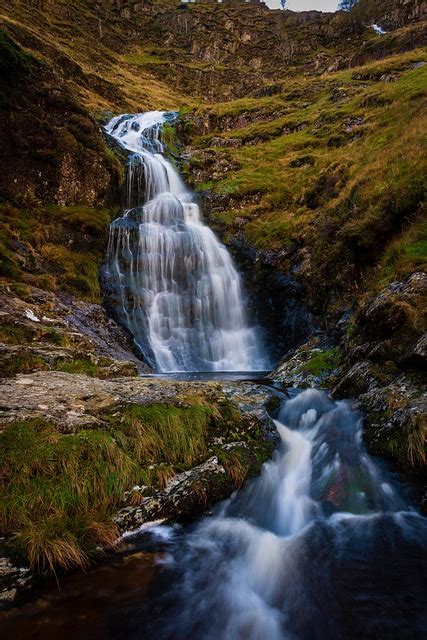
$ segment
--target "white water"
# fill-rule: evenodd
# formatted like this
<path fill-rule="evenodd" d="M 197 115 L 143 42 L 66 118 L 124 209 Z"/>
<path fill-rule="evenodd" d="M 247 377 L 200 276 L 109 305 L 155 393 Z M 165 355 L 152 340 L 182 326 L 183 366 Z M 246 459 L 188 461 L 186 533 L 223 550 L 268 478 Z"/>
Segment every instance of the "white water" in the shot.
<path fill-rule="evenodd" d="M 255 330 L 248 326 L 243 306 L 240 279 L 227 250 L 201 221 L 199 209 L 174 167 L 165 157 L 161 136 L 162 125 L 173 118 L 174 114 L 156 111 L 143 114 L 117 116 L 106 125 L 106 132 L 130 153 L 127 178 L 127 211 L 111 224 L 108 254 L 107 279 L 115 294 L 117 311 L 121 320 L 131 332 L 139 349 L 159 372 L 189 371 L 245 371 L 266 369 L 267 364 L 260 351 Z"/>
<path fill-rule="evenodd" d="M 173 529 L 166 548 L 169 553 L 162 583 L 163 594 L 142 611 L 145 635 L 160 640 L 317 640 L 341 640 L 345 638 L 421 638 L 426 621 L 423 614 L 423 595 L 417 593 L 422 583 L 422 568 L 427 548 L 425 520 L 407 508 L 381 470 L 366 453 L 361 440 L 361 418 L 346 401 L 335 403 L 322 391 L 308 390 L 283 403 L 276 425 L 282 443 L 271 460 L 264 465 L 261 475 L 223 505 L 217 516 L 206 519 L 182 538 Z"/>
<path fill-rule="evenodd" d="M 383 35 L 387 33 L 380 25 L 376 24 L 372 24 L 371 26 L 377 35 Z"/>

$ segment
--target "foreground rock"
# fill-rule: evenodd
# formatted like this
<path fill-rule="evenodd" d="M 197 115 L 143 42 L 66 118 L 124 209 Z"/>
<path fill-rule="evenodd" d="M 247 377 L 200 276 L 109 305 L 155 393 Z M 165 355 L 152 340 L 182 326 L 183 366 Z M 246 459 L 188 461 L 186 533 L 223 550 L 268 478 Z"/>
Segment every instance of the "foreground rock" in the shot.
<path fill-rule="evenodd" d="M 249 477 L 258 473 L 263 462 L 269 458 L 274 447 L 275 427 L 265 408 L 271 396 L 266 390 L 247 383 L 188 382 L 134 377 L 105 379 L 57 371 L 39 371 L 0 380 L 0 436 L 5 440 L 5 486 L 6 523 L 8 519 L 8 485 L 14 482 L 25 503 L 33 489 L 8 467 L 8 451 L 19 433 L 24 438 L 30 434 L 35 447 L 46 441 L 50 449 L 40 451 L 49 458 L 48 469 L 43 459 L 33 461 L 31 449 L 23 453 L 29 465 L 24 472 L 46 483 L 47 492 L 54 477 L 58 495 L 70 472 L 77 496 L 86 494 L 88 486 L 93 488 L 87 504 L 74 496 L 78 512 L 64 510 L 71 522 L 63 532 L 55 532 L 55 543 L 60 544 L 63 535 L 73 530 L 72 517 L 89 518 L 87 535 L 100 532 L 91 557 L 99 560 L 100 550 L 117 541 L 119 535 L 154 520 L 187 522 L 198 517 L 216 502 L 227 497 Z M 12 534 L 25 532 L 24 538 L 32 544 L 25 513 L 22 522 L 6 529 L 1 552 L 0 603 L 8 607 L 20 593 L 34 584 L 21 546 L 16 547 Z M 43 501 L 28 516 L 37 535 L 48 535 L 40 518 L 58 523 L 63 516 L 61 501 L 56 512 L 56 492 L 47 502 Z M 109 493 L 109 478 L 128 473 L 128 489 L 118 496 Z M 190 432 L 188 443 L 175 450 L 178 445 L 168 434 L 170 429 Z M 102 475 L 105 466 L 111 467 L 112 476 L 107 476 L 107 484 L 97 485 L 100 480 L 91 475 L 94 464 Z M 44 550 L 39 548 L 37 561 L 31 569 L 44 568 Z M 68 461 L 63 458 L 65 447 L 69 447 Z M 98 506 L 99 490 L 105 494 Z M 8 437 L 9 429 L 15 429 L 13 438 Z M 187 421 L 180 426 L 177 422 L 181 417 Z M 76 465 L 80 465 L 78 475 L 74 477 Z M 134 484 L 139 477 L 145 482 Z"/>

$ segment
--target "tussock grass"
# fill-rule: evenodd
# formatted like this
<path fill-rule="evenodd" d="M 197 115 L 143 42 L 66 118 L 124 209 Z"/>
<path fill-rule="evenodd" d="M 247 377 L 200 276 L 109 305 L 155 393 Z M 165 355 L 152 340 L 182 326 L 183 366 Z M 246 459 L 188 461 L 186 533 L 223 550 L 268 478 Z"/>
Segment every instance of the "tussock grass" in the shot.
<path fill-rule="evenodd" d="M 237 451 L 222 451 L 219 452 L 218 457 L 232 481 L 235 488 L 237 489 L 241 487 L 247 477 L 249 469 L 248 465 L 241 461 L 241 457 Z"/>
<path fill-rule="evenodd" d="M 425 466 L 427 455 L 426 451 L 427 429 L 427 421 L 425 416 L 421 415 L 416 415 L 409 420 L 404 430 L 397 433 L 392 434 L 386 443 L 386 447 L 393 457 L 396 457 L 402 465 L 421 468 Z"/>
<path fill-rule="evenodd" d="M 154 404 L 145 406 L 134 405 L 126 408 L 118 426 L 126 438 L 125 445 L 133 458 L 139 461 L 191 465 L 200 460 L 207 453 L 206 440 L 212 411 L 210 407 L 203 406 L 183 407 L 178 407 L 171 405 Z"/>
<path fill-rule="evenodd" d="M 132 405 L 123 407 L 118 414 L 104 416 L 105 429 L 82 430 L 74 435 L 61 433 L 55 425 L 43 419 L 24 420 L 8 424 L 0 435 L 0 529 L 11 537 L 9 544 L 14 551 L 23 555 L 35 570 L 51 572 L 59 568 L 65 570 L 76 566 L 87 567 L 98 545 L 111 545 L 117 540 L 117 530 L 110 517 L 128 491 L 128 503 L 139 503 L 142 494 L 129 491 L 135 485 L 145 485 L 151 490 L 164 488 L 175 473 L 202 462 L 207 457 L 209 436 L 232 431 L 241 415 L 229 403 L 195 394 L 182 399 L 179 406 L 170 404 Z M 204 498 L 199 490 L 197 499 Z"/>
<path fill-rule="evenodd" d="M 75 435 L 60 434 L 53 425 L 42 419 L 16 422 L 8 426 L 0 436 L 1 503 L 0 528 L 4 531 L 13 534 L 12 546 L 26 556 L 32 568 L 40 570 L 51 570 L 55 567 L 66 569 L 76 566 L 85 567 L 96 545 L 110 543 L 116 538 L 116 531 L 108 516 L 109 511 L 121 501 L 125 489 L 140 477 L 138 465 L 117 444 L 111 434 L 98 431 L 82 431 Z"/>

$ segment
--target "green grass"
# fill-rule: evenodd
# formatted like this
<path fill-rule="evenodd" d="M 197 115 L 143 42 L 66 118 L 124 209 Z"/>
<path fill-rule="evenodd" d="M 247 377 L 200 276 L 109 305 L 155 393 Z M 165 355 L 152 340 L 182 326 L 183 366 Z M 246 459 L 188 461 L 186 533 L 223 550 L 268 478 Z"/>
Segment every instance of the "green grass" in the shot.
<path fill-rule="evenodd" d="M 20 345 L 33 341 L 35 334 L 33 328 L 27 325 L 14 322 L 6 317 L 0 320 L 0 342 L 13 345 Z"/>
<path fill-rule="evenodd" d="M 1 377 L 11 377 L 17 374 L 27 374 L 36 371 L 45 370 L 49 368 L 41 357 L 37 356 L 15 356 L 6 361 L 3 360 L 2 364 Z"/>
<path fill-rule="evenodd" d="M 61 371 L 68 373 L 72 373 L 86 375 L 92 377 L 101 377 L 102 368 L 97 364 L 92 361 L 89 357 L 81 357 L 73 360 L 69 362 L 61 362 L 56 365 L 56 370 Z"/>
<path fill-rule="evenodd" d="M 142 463 L 164 462 L 164 463 L 192 465 L 201 460 L 206 453 L 206 442 L 213 409 L 208 406 L 177 407 L 172 405 L 155 404 L 144 406 L 135 405 L 127 407 L 124 411 L 117 426 L 125 436 L 124 445 L 132 457 Z"/>
<path fill-rule="evenodd" d="M 57 566 L 66 569 L 75 566 L 85 567 L 95 545 L 112 540 L 116 534 L 115 528 L 107 514 L 121 500 L 124 490 L 139 478 L 138 467 L 119 447 L 111 434 L 98 431 L 82 431 L 75 435 L 65 435 L 58 433 L 54 426 L 43 420 L 36 419 L 13 423 L 0 435 L 0 465 L 4 482 L 0 492 L 2 505 L 0 522 L 1 530 L 13 533 L 12 546 L 26 557 L 33 569 L 53 571 Z"/>
<path fill-rule="evenodd" d="M 11 550 L 22 555 L 34 570 L 51 572 L 56 570 L 87 566 L 99 545 L 113 544 L 118 534 L 112 519 L 113 512 L 124 500 L 124 493 L 137 484 L 147 485 L 149 491 L 163 488 L 176 471 L 187 469 L 207 458 L 209 437 L 230 434 L 241 425 L 241 415 L 227 402 L 196 395 L 183 398 L 175 404 L 128 405 L 112 415 L 103 415 L 104 427 L 91 430 L 81 430 L 72 435 L 61 432 L 60 428 L 44 419 L 23 420 L 6 424 L 0 436 L 0 469 L 2 480 L 0 487 L 0 528 L 8 537 Z"/>
<path fill-rule="evenodd" d="M 427 67 L 412 68 L 411 63 L 425 59 L 425 51 L 419 49 L 366 64 L 361 67 L 320 77 L 300 76 L 285 81 L 286 94 L 274 97 L 274 109 L 268 111 L 265 98 L 233 101 L 226 104 L 212 105 L 209 110 L 217 117 L 219 128 L 223 117 L 232 117 L 258 110 L 259 121 L 242 128 L 229 129 L 223 136 L 257 142 L 226 150 L 234 167 L 225 176 L 200 186 L 232 199 L 222 212 L 215 211 L 214 215 L 226 237 L 236 232 L 236 218 L 249 220 L 239 228 L 250 243 L 260 248 L 279 251 L 293 241 L 305 247 L 310 257 L 310 277 L 305 281 L 311 303 L 320 310 L 328 306 L 331 299 L 354 298 L 362 283 L 373 282 L 377 276 L 383 285 L 387 278 L 402 277 L 425 265 L 423 237 L 412 240 L 411 229 L 421 215 L 425 197 L 426 147 L 426 119 L 425 115 Z M 306 123 L 305 129 L 281 135 L 282 126 Z M 283 97 L 287 97 L 285 114 L 274 117 L 279 103 L 283 104 Z M 333 98 L 336 86 L 342 87 L 345 97 L 337 101 Z M 390 73 L 396 74 L 395 82 L 387 82 L 379 78 Z M 214 130 L 207 137 L 195 138 L 195 143 L 207 141 L 218 133 Z M 268 137 L 268 142 L 254 139 Z"/>
<path fill-rule="evenodd" d="M 386 286 L 390 281 L 404 277 L 408 273 L 418 270 L 427 270 L 427 223 L 424 219 L 420 221 L 416 221 L 401 233 L 386 249 L 379 266 L 379 273 L 377 277 L 378 287 Z"/>

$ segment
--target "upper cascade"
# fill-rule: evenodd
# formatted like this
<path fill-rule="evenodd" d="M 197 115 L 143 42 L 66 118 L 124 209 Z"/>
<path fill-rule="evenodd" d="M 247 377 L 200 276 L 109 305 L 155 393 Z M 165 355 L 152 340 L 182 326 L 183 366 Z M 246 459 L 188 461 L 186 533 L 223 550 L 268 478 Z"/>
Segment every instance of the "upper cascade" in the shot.
<path fill-rule="evenodd" d="M 247 325 L 242 299 L 240 279 L 227 250 L 217 239 L 211 230 L 202 223 L 198 206 L 173 166 L 165 157 L 161 134 L 164 123 L 173 121 L 176 116 L 173 112 L 154 111 L 135 115 L 123 115 L 113 118 L 104 129 L 130 154 L 127 167 L 127 210 L 111 224 L 106 271 L 107 286 L 115 292 L 116 311 L 121 321 L 131 332 L 137 346 L 148 362 L 160 372 L 197 371 L 245 371 L 266 369 L 267 363 L 260 350 L 255 330 Z"/>

